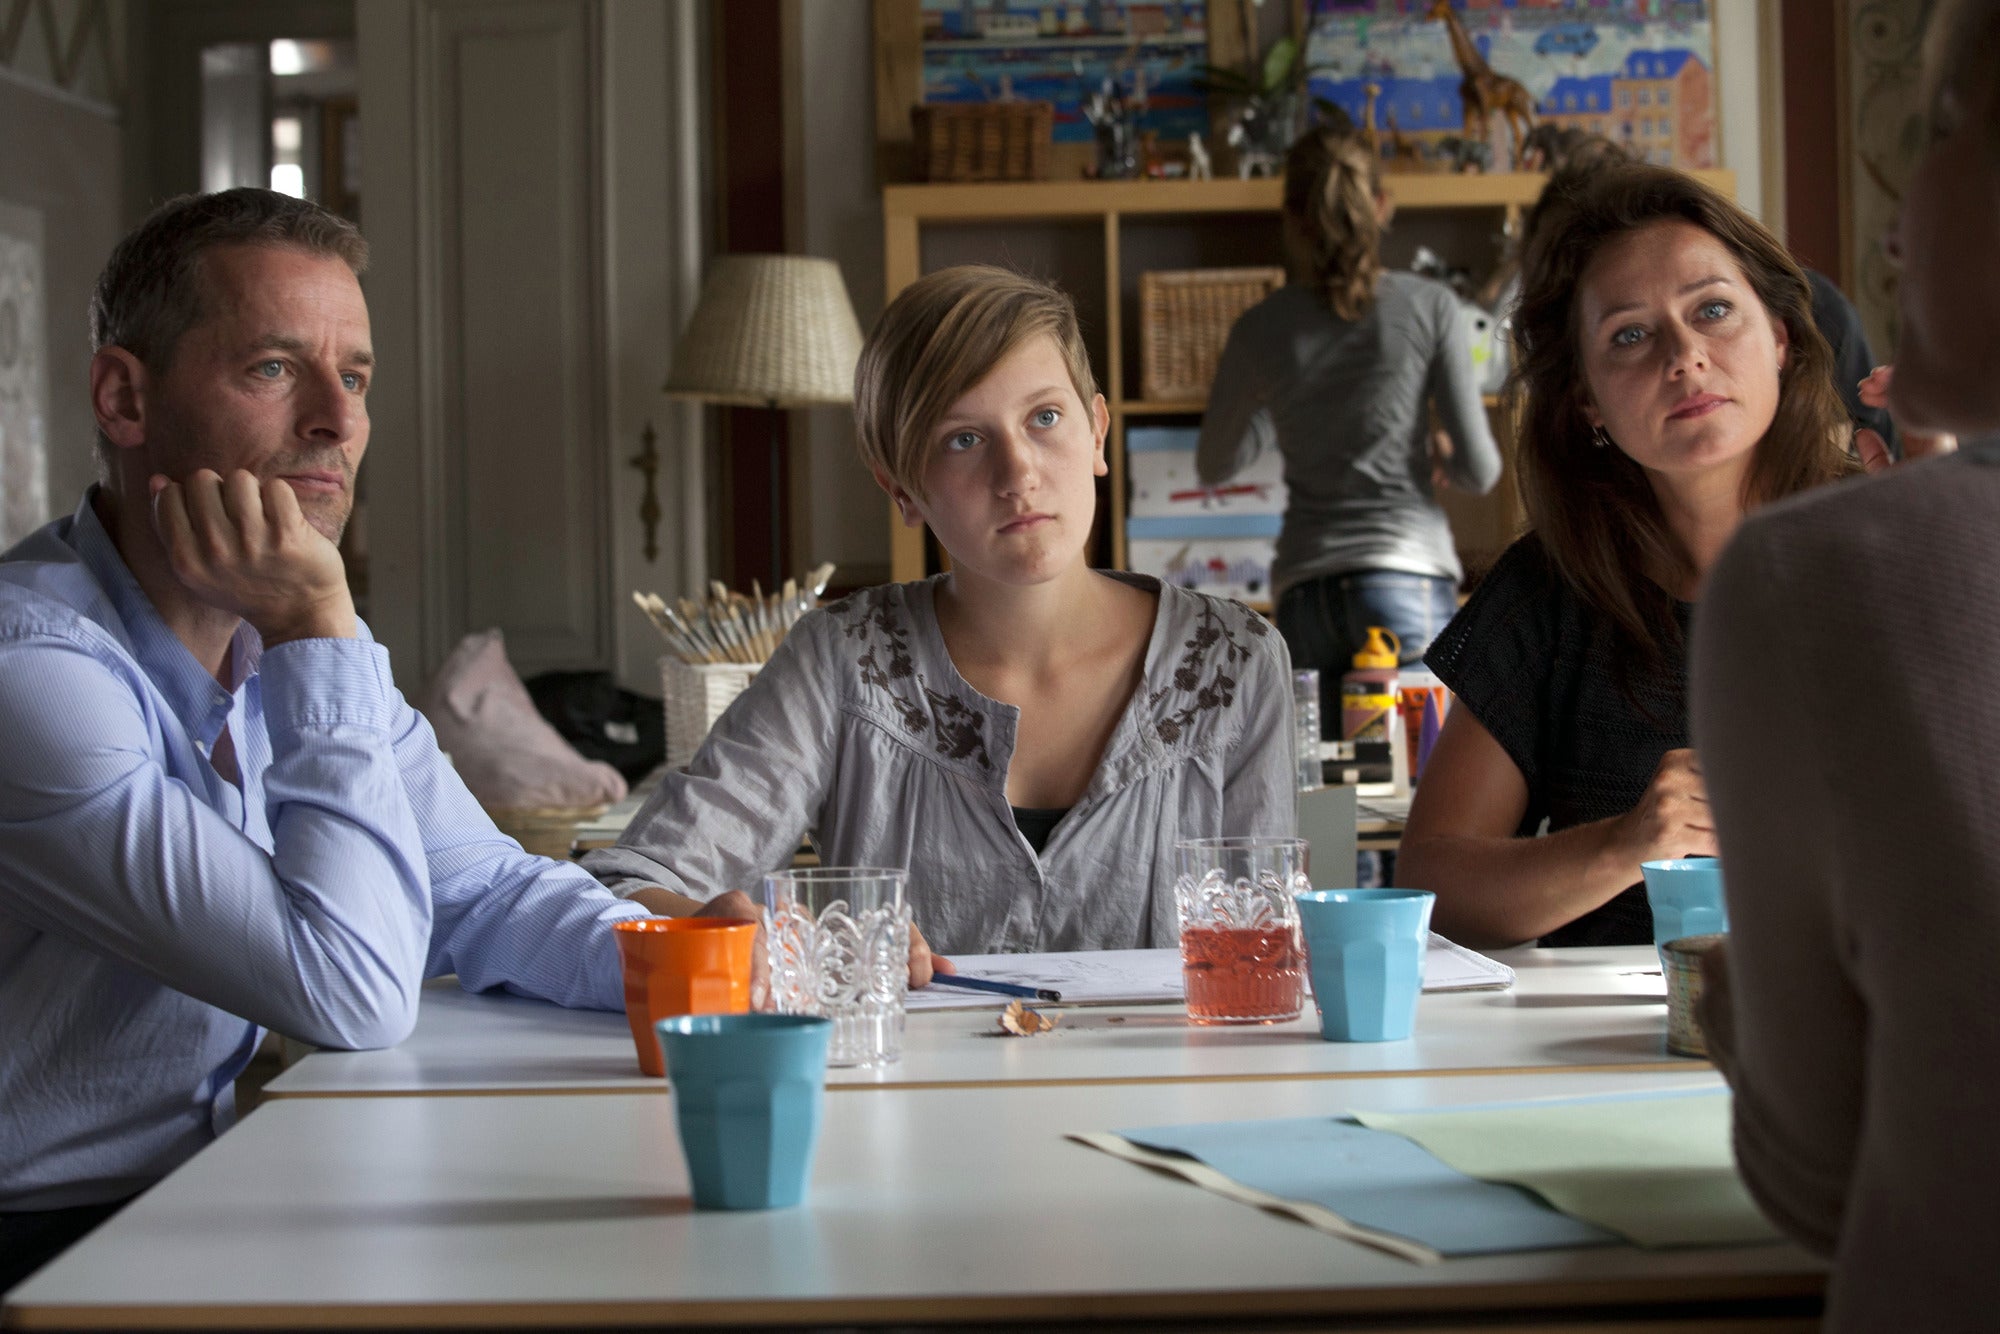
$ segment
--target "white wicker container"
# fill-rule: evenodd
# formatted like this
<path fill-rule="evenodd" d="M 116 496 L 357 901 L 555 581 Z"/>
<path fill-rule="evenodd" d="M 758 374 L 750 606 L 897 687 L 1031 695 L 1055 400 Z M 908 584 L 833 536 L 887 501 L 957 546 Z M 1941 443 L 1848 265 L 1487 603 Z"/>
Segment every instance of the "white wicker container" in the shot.
<path fill-rule="evenodd" d="M 730 663 L 690 664 L 670 655 L 660 658 L 665 722 L 666 764 L 671 770 L 686 767 L 715 721 L 757 673 L 759 665 Z"/>

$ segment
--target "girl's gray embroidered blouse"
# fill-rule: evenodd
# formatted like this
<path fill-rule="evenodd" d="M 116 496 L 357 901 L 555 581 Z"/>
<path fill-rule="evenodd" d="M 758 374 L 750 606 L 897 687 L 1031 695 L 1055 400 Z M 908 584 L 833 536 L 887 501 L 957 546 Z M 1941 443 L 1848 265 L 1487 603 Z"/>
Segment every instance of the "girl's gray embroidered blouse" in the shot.
<path fill-rule="evenodd" d="M 1173 844 L 1178 837 L 1296 833 L 1296 773 L 1289 659 L 1283 642 L 1265 620 L 1245 606 L 1131 575 L 1114 575 L 1160 595 L 1142 679 L 1087 788 L 1038 857 L 1017 828 L 1004 790 L 1019 710 L 978 694 L 953 667 L 936 625 L 933 580 L 871 588 L 801 619 L 748 689 L 724 713 L 686 771 L 668 775 L 614 848 L 590 853 L 583 864 L 618 894 L 656 884 L 704 901 L 732 887 L 756 893 L 763 873 L 784 866 L 807 833 L 826 864 L 906 867 L 914 919 L 936 951 L 953 954 L 1157 947 L 1176 941 Z"/>

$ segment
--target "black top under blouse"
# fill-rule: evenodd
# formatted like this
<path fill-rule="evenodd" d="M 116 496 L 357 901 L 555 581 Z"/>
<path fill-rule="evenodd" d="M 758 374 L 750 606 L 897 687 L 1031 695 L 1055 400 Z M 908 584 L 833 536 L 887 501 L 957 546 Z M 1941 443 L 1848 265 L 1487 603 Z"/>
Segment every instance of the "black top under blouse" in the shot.
<path fill-rule="evenodd" d="M 1667 750 L 1688 747 L 1686 644 L 1693 604 L 1675 603 L 1682 636 L 1662 666 L 1646 667 L 1621 643 L 1611 618 L 1589 606 L 1557 572 L 1535 534 L 1513 543 L 1431 647 L 1424 661 L 1498 742 L 1527 779 L 1528 805 L 1516 834 L 1533 836 L 1547 819 L 1549 833 L 1627 813 L 1638 804 Z M 1636 883 L 1613 899 L 1540 940 L 1547 946 L 1650 944 L 1653 925 L 1642 885 Z M 1628 664 L 1628 676 L 1621 681 L 1619 663 Z"/>
<path fill-rule="evenodd" d="M 1071 808 L 1025 808 L 1016 806 L 1011 808 L 1017 828 L 1027 840 L 1038 857 L 1042 854 L 1056 826 Z"/>

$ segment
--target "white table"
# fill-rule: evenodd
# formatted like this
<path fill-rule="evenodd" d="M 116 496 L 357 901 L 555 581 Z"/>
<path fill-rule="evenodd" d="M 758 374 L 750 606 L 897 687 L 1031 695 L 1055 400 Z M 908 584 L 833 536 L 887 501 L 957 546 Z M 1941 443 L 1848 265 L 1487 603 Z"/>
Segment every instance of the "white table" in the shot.
<path fill-rule="evenodd" d="M 667 1098 L 650 1096 L 300 1099 L 265 1106 L 11 1296 L 7 1314 L 18 1328 L 295 1325 L 542 1325 L 1217 1317 L 1456 1311 L 1453 1327 L 1533 1309 L 1545 1326 L 1569 1308 L 1647 1303 L 1655 1319 L 1690 1303 L 1813 1299 L 1822 1285 L 1819 1266 L 1790 1246 L 1648 1252 L 1626 1246 L 1410 1265 L 1063 1140 L 1065 1131 L 1706 1085 L 1714 1075 L 1623 1074 L 959 1090 L 896 1089 L 866 1098 L 830 1097 L 809 1200 L 801 1209 L 739 1214 L 693 1213 Z"/>
<path fill-rule="evenodd" d="M 829 1075 L 835 1088 L 1254 1080 L 1564 1069 L 1706 1069 L 1702 1064 L 1666 1055 L 1664 985 L 1650 946 L 1599 949 L 1510 951 L 1497 955 L 1516 968 L 1520 981 L 1509 991 L 1425 995 L 1420 1002 L 1415 1038 L 1395 1044 L 1339 1044 L 1320 1041 L 1311 1008 L 1298 1022 L 1267 1027 L 1203 1027 L 1190 1024 L 1179 1007 L 1063 1007 L 1056 1030 L 1030 1039 L 993 1037 L 994 1011 L 933 1012 L 910 1015 L 902 1061 L 878 1070 L 835 1070 Z M 543 1003 L 495 995 L 469 996 L 447 980 L 425 988 L 414 1035 L 393 1049 L 364 1053 L 322 1052 L 305 1057 L 265 1087 L 267 1098 L 401 1094 L 665 1091 L 662 1082 L 639 1075 L 628 1023 L 622 1014 L 565 1010 Z"/>

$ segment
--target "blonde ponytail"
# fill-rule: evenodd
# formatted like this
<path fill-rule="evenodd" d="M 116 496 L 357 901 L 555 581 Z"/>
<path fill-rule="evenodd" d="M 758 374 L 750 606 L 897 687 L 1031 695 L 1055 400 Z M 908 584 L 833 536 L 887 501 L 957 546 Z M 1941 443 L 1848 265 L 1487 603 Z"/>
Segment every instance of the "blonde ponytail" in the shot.
<path fill-rule="evenodd" d="M 1317 128 L 1301 136 L 1288 151 L 1285 166 L 1283 210 L 1311 278 L 1337 316 L 1350 321 L 1362 318 L 1374 300 L 1381 268 L 1380 245 L 1381 226 L 1376 206 L 1380 190 L 1379 160 L 1357 136 Z"/>

